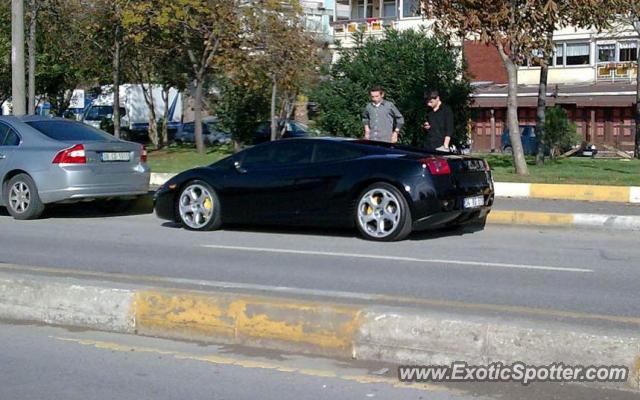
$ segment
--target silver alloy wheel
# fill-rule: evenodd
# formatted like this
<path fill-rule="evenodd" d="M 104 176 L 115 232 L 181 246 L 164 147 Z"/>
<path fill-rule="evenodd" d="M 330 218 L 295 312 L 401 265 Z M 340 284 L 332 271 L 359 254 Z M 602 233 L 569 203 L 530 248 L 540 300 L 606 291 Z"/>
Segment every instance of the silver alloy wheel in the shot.
<path fill-rule="evenodd" d="M 184 189 L 180 194 L 179 203 L 179 213 L 183 222 L 193 229 L 201 229 L 210 221 L 213 214 L 214 208 L 216 205 L 212 196 L 208 189 L 201 185 L 197 184 L 193 184 Z"/>
<path fill-rule="evenodd" d="M 22 181 L 17 181 L 11 188 L 9 192 L 9 205 L 14 212 L 20 214 L 24 213 L 28 209 L 31 202 L 31 194 L 28 186 Z"/>
<path fill-rule="evenodd" d="M 358 205 L 358 222 L 363 231 L 372 237 L 381 238 L 385 238 L 394 232 L 400 223 L 401 213 L 400 202 L 396 196 L 391 192 L 385 189 L 374 189 L 369 191 L 362 196 Z"/>

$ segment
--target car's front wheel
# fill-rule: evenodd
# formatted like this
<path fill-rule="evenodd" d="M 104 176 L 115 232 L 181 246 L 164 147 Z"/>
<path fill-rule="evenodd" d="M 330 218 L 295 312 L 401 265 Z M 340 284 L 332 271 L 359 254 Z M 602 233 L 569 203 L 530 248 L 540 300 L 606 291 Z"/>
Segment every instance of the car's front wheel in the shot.
<path fill-rule="evenodd" d="M 181 223 L 186 229 L 200 231 L 214 230 L 219 228 L 222 222 L 221 217 L 221 205 L 218 197 L 215 191 L 210 185 L 203 181 L 195 180 L 185 185 L 178 195 L 176 207 L 177 214 Z"/>
<path fill-rule="evenodd" d="M 370 185 L 358 196 L 355 219 L 358 229 L 363 236 L 367 239 L 377 241 L 395 241 L 404 239 L 411 233 L 412 227 L 412 221 L 410 209 L 404 196 L 391 184 L 381 182 Z"/>
<path fill-rule="evenodd" d="M 15 219 L 22 220 L 26 220 L 37 219 L 42 213 L 45 207 L 40 198 L 38 192 L 36 185 L 32 178 L 26 174 L 18 174 L 9 181 L 4 192 L 5 197 L 4 202 L 9 212 Z"/>

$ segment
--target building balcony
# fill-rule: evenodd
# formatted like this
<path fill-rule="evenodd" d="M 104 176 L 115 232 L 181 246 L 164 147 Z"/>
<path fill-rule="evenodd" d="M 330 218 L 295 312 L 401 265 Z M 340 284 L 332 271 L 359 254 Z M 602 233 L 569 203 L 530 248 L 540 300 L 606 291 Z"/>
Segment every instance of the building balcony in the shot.
<path fill-rule="evenodd" d="M 601 62 L 596 65 L 596 77 L 597 81 L 609 81 L 613 82 L 632 81 L 636 79 L 638 72 L 638 65 L 637 61 L 630 61 L 626 62 Z"/>
<path fill-rule="evenodd" d="M 383 34 L 386 29 L 397 28 L 398 19 L 394 17 L 388 18 L 369 18 L 365 19 L 343 20 L 332 23 L 333 32 L 335 37 L 348 36 L 357 32 L 361 32 L 368 35 L 376 35 Z"/>

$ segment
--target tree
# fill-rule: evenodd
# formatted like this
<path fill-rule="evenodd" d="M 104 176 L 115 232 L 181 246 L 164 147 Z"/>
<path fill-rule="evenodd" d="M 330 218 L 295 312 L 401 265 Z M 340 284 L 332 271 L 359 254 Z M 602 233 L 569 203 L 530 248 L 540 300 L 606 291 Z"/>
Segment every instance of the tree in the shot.
<path fill-rule="evenodd" d="M 195 102 L 194 106 L 195 122 L 195 138 L 197 151 L 203 154 L 205 150 L 202 134 L 202 107 L 204 83 L 208 76 L 216 73 L 220 74 L 233 66 L 242 48 L 241 44 L 245 35 L 241 17 L 242 9 L 240 0 L 161 0 L 154 2 L 153 24 L 159 28 L 180 32 L 175 38 L 181 44 L 180 55 L 188 60 L 190 66 L 189 77 L 195 86 Z"/>
<path fill-rule="evenodd" d="M 305 31 L 302 9 L 298 1 L 272 1 L 260 2 L 260 6 L 254 6 L 246 9 L 245 20 L 251 31 L 248 37 L 248 42 L 251 52 L 247 55 L 251 66 L 238 75 L 248 77 L 254 81 L 254 86 L 260 86 L 264 81 L 269 82 L 271 97 L 270 115 L 271 123 L 271 140 L 279 139 L 281 132 L 277 132 L 277 118 L 286 120 L 290 118 L 293 111 L 294 102 L 300 88 L 311 78 L 316 74 L 315 69 L 319 63 L 318 48 L 313 36 Z M 278 93 L 282 93 L 280 104 L 280 113 L 276 112 Z"/>
<path fill-rule="evenodd" d="M 129 73 L 142 88 L 149 111 L 149 139 L 159 149 L 168 143 L 169 92 L 172 87 L 183 89 L 186 85 L 186 75 L 189 68 L 185 58 L 180 56 L 180 42 L 176 42 L 175 37 L 181 34 L 176 25 L 169 25 L 163 20 L 159 20 L 156 12 L 155 1 L 145 0 L 135 0 L 130 3 L 130 7 L 123 14 L 123 26 L 127 33 L 127 41 L 131 47 L 131 61 L 128 68 Z M 157 86 L 162 86 L 162 97 L 164 105 L 161 133 L 158 133 L 156 107 L 153 91 Z"/>
<path fill-rule="evenodd" d="M 540 8 L 539 12 L 545 14 L 546 18 L 540 21 L 545 32 L 544 36 L 538 39 L 538 47 L 532 57 L 532 61 L 541 66 L 535 130 L 536 136 L 541 139 L 538 143 L 538 150 L 535 162 L 539 165 L 544 165 L 545 150 L 545 136 L 544 132 L 546 111 L 546 96 L 549 61 L 554 52 L 553 33 L 557 26 L 595 27 L 600 30 L 611 26 L 610 10 L 611 6 L 609 1 L 597 0 L 590 1 L 572 0 L 549 0 L 545 2 L 533 3 L 533 6 Z"/>
<path fill-rule="evenodd" d="M 30 0 L 29 15 L 29 31 L 27 43 L 28 51 L 28 114 L 35 115 L 35 104 L 36 86 L 35 82 L 36 66 L 36 50 L 38 13 L 41 6 L 41 0 Z"/>
<path fill-rule="evenodd" d="M 513 160 L 517 175 L 529 175 L 519 132 L 517 92 L 517 69 L 535 48 L 539 47 L 540 38 L 544 37 L 548 29 L 545 23 L 548 17 L 546 13 L 540 11 L 553 6 L 553 2 L 548 0 L 497 0 L 488 2 L 483 0 L 423 0 L 423 10 L 426 15 L 435 20 L 435 30 L 441 32 L 452 32 L 462 38 L 472 34 L 483 42 L 495 45 L 506 69 L 508 78 L 507 121 L 510 138 L 513 148 Z"/>
<path fill-rule="evenodd" d="M 632 27 L 639 36 L 640 34 L 640 3 L 636 0 L 613 0 L 610 6 L 616 10 L 619 21 L 628 26 Z M 636 92 L 635 115 L 635 132 L 634 153 L 634 157 L 640 158 L 640 58 L 636 57 Z"/>
<path fill-rule="evenodd" d="M 469 95 L 472 89 L 464 76 L 464 65 L 460 63 L 460 50 L 448 45 L 437 38 L 427 36 L 426 32 L 409 30 L 400 32 L 390 29 L 382 39 L 356 37 L 356 49 L 338 48 L 339 60 L 332 66 L 328 77 L 311 93 L 311 98 L 319 104 L 320 111 L 318 122 L 323 130 L 335 135 L 351 137 L 361 137 L 363 130 L 361 115 L 362 111 L 369 99 L 369 89 L 374 85 L 382 85 L 385 90 L 385 98 L 393 101 L 405 118 L 405 125 L 400 136 L 401 143 L 419 145 L 424 139 L 425 134 L 422 128 L 427 112 L 423 99 L 423 92 L 428 89 L 438 89 L 442 94 L 444 101 L 456 111 L 454 138 L 459 141 L 466 136 L 466 126 L 469 114 Z"/>
<path fill-rule="evenodd" d="M 12 84 L 11 73 L 11 3 L 5 1 L 0 3 L 0 106 L 11 97 Z"/>

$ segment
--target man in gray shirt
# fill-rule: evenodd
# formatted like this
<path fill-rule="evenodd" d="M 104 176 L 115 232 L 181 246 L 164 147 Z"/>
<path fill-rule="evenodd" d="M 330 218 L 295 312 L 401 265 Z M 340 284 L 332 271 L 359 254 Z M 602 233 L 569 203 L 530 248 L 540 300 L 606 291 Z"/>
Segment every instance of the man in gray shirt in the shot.
<path fill-rule="evenodd" d="M 404 123 L 404 118 L 392 102 L 384 100 L 384 91 L 380 86 L 375 86 L 370 91 L 371 103 L 368 103 L 362 115 L 364 127 L 364 138 L 367 140 L 383 141 L 393 143 L 397 143 L 399 133 Z"/>

